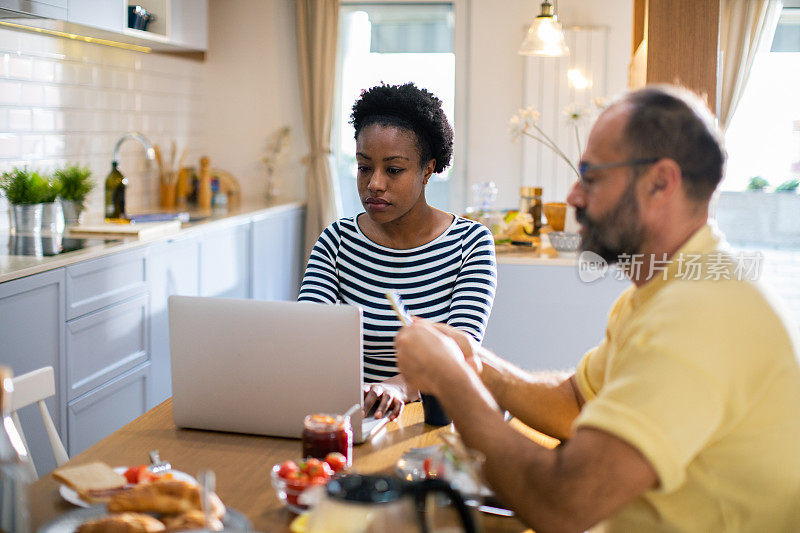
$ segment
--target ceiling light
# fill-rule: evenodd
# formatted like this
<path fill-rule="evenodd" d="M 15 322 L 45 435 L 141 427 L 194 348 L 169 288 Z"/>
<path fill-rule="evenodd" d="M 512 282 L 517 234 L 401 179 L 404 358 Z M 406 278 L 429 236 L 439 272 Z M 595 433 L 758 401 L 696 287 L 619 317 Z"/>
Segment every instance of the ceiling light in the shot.
<path fill-rule="evenodd" d="M 569 50 L 565 42 L 565 35 L 554 11 L 553 4 L 548 0 L 544 0 L 541 4 L 541 12 L 531 25 L 523 42 L 518 51 L 522 55 L 530 55 L 556 57 L 564 56 L 569 54 Z"/>

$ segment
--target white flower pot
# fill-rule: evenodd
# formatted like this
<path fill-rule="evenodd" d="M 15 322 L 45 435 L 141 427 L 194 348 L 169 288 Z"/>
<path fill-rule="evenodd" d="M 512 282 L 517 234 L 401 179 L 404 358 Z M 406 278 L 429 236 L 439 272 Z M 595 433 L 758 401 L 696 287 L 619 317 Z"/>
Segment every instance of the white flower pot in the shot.
<path fill-rule="evenodd" d="M 56 201 L 42 204 L 43 208 L 42 213 L 42 230 L 51 233 L 63 233 L 65 226 L 64 216 L 60 202 L 57 199 Z"/>
<path fill-rule="evenodd" d="M 73 200 L 67 200 L 61 199 L 61 204 L 66 226 L 78 225 L 81 213 L 82 213 L 82 206 L 80 203 Z"/>
<path fill-rule="evenodd" d="M 13 209 L 14 227 L 16 233 L 37 233 L 41 232 L 42 224 L 42 220 L 43 204 L 14 204 Z"/>

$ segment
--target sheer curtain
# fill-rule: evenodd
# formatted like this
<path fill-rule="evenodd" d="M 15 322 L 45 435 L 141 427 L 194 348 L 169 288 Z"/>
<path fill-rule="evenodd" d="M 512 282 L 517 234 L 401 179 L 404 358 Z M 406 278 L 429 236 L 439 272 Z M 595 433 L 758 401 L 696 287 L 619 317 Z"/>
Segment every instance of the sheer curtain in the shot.
<path fill-rule="evenodd" d="M 331 122 L 334 94 L 335 65 L 339 6 L 339 0 L 296 0 L 298 52 L 304 122 L 309 148 L 309 152 L 302 161 L 308 166 L 307 177 L 307 209 L 305 231 L 306 258 L 324 228 L 339 217 L 336 189 L 330 171 L 330 147 Z"/>
<path fill-rule="evenodd" d="M 719 122 L 722 130 L 726 130 L 742 96 L 750 74 L 752 66 L 758 51 L 763 46 L 768 46 L 775 32 L 782 7 L 782 0 L 720 0 L 720 28 L 721 74 L 720 93 L 717 98 Z"/>

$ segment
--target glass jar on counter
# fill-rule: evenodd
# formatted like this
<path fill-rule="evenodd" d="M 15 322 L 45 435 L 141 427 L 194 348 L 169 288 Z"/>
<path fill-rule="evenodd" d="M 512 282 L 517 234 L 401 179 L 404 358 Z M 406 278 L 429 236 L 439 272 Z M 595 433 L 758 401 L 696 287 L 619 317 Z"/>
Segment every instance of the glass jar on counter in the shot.
<path fill-rule="evenodd" d="M 322 414 L 313 414 L 305 417 L 302 438 L 302 458 L 312 457 L 323 460 L 328 453 L 339 452 L 346 457 L 348 467 L 352 465 L 353 435 L 350 418 L 345 416 Z"/>
<path fill-rule="evenodd" d="M 535 236 L 539 236 L 542 225 L 542 210 L 543 206 L 542 197 L 542 187 L 534 187 L 524 186 L 520 188 L 520 213 L 526 213 L 530 215 L 532 219 L 533 230 L 529 233 L 526 229 L 526 233 Z"/>

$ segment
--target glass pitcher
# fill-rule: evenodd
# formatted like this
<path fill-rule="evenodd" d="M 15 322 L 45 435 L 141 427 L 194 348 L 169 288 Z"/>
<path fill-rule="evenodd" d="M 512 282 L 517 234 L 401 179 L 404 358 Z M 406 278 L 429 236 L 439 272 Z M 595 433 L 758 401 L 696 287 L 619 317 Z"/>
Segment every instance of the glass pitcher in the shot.
<path fill-rule="evenodd" d="M 415 482 L 407 482 L 395 477 L 351 474 L 334 479 L 328 483 L 324 495 L 309 517 L 307 533 L 394 533 L 429 532 L 429 517 L 425 512 L 428 495 L 439 493 L 448 497 L 458 515 L 463 532 L 474 533 L 476 529 L 472 514 L 459 492 L 452 488 L 449 483 L 438 479 L 431 479 Z"/>

